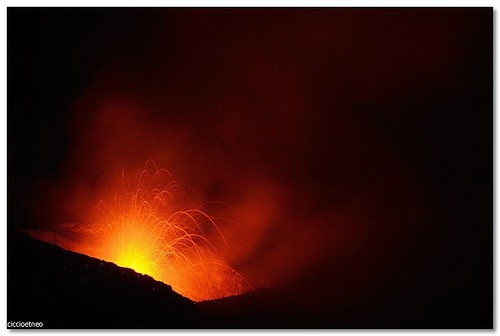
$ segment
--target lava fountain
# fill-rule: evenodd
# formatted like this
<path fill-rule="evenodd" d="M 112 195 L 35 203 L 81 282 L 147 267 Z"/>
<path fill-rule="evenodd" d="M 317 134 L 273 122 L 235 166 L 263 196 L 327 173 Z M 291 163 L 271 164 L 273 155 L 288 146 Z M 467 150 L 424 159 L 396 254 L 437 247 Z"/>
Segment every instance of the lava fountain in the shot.
<path fill-rule="evenodd" d="M 90 222 L 85 230 L 87 234 L 80 238 L 78 244 L 70 244 L 63 247 L 117 264 L 150 276 L 169 285 L 177 292 L 195 301 L 208 300 L 240 294 L 252 288 L 246 280 L 226 263 L 218 258 L 216 248 L 207 237 L 206 231 L 214 232 L 225 242 L 224 237 L 215 219 L 210 216 L 199 208 L 186 210 L 181 210 L 177 204 L 184 194 L 181 186 L 173 180 L 171 175 L 164 169 L 158 170 L 154 164 L 154 173 L 147 169 L 149 162 L 139 175 L 137 182 L 133 188 L 127 188 L 124 172 L 121 177 L 122 185 L 117 192 L 109 192 L 109 197 L 101 199 L 92 212 Z"/>

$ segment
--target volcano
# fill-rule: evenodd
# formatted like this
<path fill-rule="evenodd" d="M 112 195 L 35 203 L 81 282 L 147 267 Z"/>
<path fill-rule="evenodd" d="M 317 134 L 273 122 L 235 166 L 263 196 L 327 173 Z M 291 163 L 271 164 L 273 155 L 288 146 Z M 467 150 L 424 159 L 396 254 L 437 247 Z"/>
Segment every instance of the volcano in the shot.
<path fill-rule="evenodd" d="M 7 8 L 7 130 L 8 319 L 12 322 L 39 322 L 49 328 L 493 328 L 494 305 L 493 176 L 494 68 L 494 8 Z M 25 236 L 22 232 L 38 232 L 41 242 Z"/>

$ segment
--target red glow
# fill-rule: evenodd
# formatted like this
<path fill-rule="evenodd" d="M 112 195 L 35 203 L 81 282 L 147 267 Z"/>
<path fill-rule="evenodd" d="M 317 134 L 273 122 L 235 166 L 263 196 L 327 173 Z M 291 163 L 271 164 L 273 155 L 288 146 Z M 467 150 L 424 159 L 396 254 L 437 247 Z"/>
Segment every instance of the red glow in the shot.
<path fill-rule="evenodd" d="M 199 208 L 186 210 L 181 210 L 178 201 L 183 192 L 179 184 L 175 182 L 166 170 L 150 169 L 155 164 L 150 161 L 140 174 L 136 185 L 131 188 L 127 187 L 126 176 L 122 174 L 122 188 L 110 191 L 93 210 L 90 216 L 91 221 L 87 228 L 89 233 L 81 239 L 80 243 L 66 246 L 59 241 L 52 241 L 69 249 L 111 262 L 123 267 L 134 269 L 138 273 L 146 274 L 171 286 L 177 292 L 195 301 L 214 299 L 243 293 L 252 288 L 244 278 L 218 257 L 216 248 L 209 240 L 204 231 L 214 231 L 224 240 L 222 233 L 215 220 Z"/>

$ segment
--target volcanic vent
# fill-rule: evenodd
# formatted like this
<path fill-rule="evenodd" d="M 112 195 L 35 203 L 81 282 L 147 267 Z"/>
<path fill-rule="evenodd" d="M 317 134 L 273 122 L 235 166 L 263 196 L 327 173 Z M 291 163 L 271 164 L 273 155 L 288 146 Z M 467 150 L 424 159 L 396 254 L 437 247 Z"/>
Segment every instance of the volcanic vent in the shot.
<path fill-rule="evenodd" d="M 185 196 L 180 184 L 174 181 L 167 170 L 157 169 L 155 163 L 149 160 L 135 181 L 128 181 L 123 172 L 118 180 L 89 212 L 87 223 L 59 225 L 54 232 L 30 231 L 33 237 L 55 244 L 70 250 L 115 263 L 119 266 L 130 268 L 139 273 L 146 274 L 171 286 L 177 292 L 195 301 L 209 300 L 244 293 L 253 287 L 236 271 L 229 265 L 218 257 L 216 247 L 212 240 L 225 242 L 224 236 L 215 218 L 204 212 L 202 207 L 184 210 L 179 204 Z M 216 239 L 209 239 L 217 235 Z"/>

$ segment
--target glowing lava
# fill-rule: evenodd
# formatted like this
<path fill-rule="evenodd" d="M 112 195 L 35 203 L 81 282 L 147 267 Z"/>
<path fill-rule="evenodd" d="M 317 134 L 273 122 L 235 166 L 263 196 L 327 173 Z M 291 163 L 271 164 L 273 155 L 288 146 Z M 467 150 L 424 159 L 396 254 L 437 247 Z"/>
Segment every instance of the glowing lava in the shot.
<path fill-rule="evenodd" d="M 212 299 L 240 294 L 252 288 L 239 274 L 223 261 L 217 258 L 216 250 L 203 231 L 215 232 L 224 239 L 214 219 L 199 209 L 179 210 L 176 205 L 178 199 L 182 194 L 182 189 L 171 177 L 167 170 L 158 170 L 153 174 L 149 174 L 145 168 L 140 175 L 137 184 L 132 193 L 125 187 L 117 193 L 110 193 L 111 197 L 101 200 L 93 213 L 89 230 L 93 233 L 69 248 L 74 251 L 87 254 L 148 275 L 171 286 L 177 292 L 195 301 Z"/>

